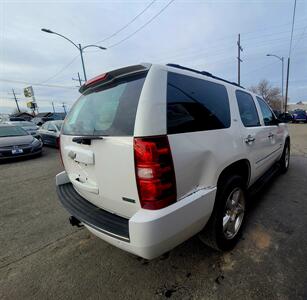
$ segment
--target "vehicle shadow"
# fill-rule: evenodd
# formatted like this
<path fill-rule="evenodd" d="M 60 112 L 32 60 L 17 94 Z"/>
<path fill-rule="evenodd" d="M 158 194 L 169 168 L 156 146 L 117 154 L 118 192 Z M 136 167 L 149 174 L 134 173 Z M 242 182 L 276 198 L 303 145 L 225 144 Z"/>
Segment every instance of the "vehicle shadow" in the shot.
<path fill-rule="evenodd" d="M 38 154 L 31 156 L 14 157 L 6 159 L 0 160 L 0 165 L 11 164 L 15 163 L 22 162 L 30 160 L 36 160 L 45 155 L 44 151 L 42 148 L 42 152 Z"/>

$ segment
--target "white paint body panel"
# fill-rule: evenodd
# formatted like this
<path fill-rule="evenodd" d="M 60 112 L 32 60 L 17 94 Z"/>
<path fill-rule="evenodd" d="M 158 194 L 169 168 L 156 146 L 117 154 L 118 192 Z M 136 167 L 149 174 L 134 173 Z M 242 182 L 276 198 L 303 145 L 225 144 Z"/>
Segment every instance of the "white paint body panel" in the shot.
<path fill-rule="evenodd" d="M 244 159 L 248 161 L 250 166 L 249 185 L 253 183 L 280 158 L 288 132 L 284 123 L 277 126 L 264 126 L 261 111 L 256 101 L 256 105 L 262 126 L 245 128 L 242 123 L 235 94 L 235 90 L 244 90 L 239 87 L 196 73 L 166 66 L 152 65 L 146 78 L 141 94 L 137 110 L 134 132 L 134 137 L 143 137 L 167 134 L 167 111 L 166 107 L 167 77 L 168 71 L 182 74 L 221 84 L 226 87 L 230 104 L 231 126 L 225 129 L 185 133 L 168 135 L 174 165 L 177 189 L 177 202 L 165 208 L 154 211 L 142 209 L 139 200 L 135 176 L 133 144 L 133 137 L 105 137 L 101 140 L 93 140 L 91 145 L 79 145 L 72 142 L 72 136 L 61 135 L 61 148 L 64 165 L 68 175 L 62 173 L 58 175 L 56 181 L 58 185 L 63 184 L 70 180 L 79 194 L 97 206 L 118 215 L 129 219 L 129 227 L 130 243 L 108 236 L 86 225 L 89 230 L 99 237 L 120 248 L 145 258 L 151 259 L 171 249 L 203 229 L 211 215 L 214 204 L 218 179 L 223 170 L 236 161 Z M 255 137 L 255 142 L 248 144 L 244 141 L 248 135 Z M 123 197 L 133 199 L 135 203 L 123 201 Z M 275 133 L 272 139 L 267 138 L 270 132 Z"/>
<path fill-rule="evenodd" d="M 129 220 L 129 226 L 130 242 L 122 241 L 100 232 L 92 227 L 85 225 L 92 233 L 111 244 L 124 250 L 147 259 L 152 259 L 170 250 L 202 230 L 210 217 L 213 208 L 216 191 L 215 187 L 212 189 L 201 190 L 192 194 L 170 206 L 156 211 L 152 211 L 141 209 Z"/>

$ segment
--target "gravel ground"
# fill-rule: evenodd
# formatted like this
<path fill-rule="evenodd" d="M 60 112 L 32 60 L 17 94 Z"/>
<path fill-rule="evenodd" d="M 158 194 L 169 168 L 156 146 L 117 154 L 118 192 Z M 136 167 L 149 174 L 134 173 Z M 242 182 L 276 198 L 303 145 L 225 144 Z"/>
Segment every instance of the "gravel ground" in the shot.
<path fill-rule="evenodd" d="M 307 124 L 290 124 L 292 145 L 291 167 L 286 175 L 280 175 L 273 179 L 265 189 L 255 197 L 248 213 L 248 219 L 242 239 L 233 251 L 226 253 L 218 253 L 203 245 L 195 236 L 176 248 L 168 254 L 151 261 L 144 260 L 122 251 L 93 236 L 85 229 L 77 229 L 70 226 L 67 221 L 68 215 L 59 203 L 55 192 L 54 177 L 62 169 L 55 149 L 45 148 L 43 156 L 39 158 L 1 165 L 0 182 L 1 191 L 0 200 L 0 299 L 159 299 L 169 298 L 178 299 L 224 299 L 228 298 L 253 299 L 307 299 L 307 175 Z"/>

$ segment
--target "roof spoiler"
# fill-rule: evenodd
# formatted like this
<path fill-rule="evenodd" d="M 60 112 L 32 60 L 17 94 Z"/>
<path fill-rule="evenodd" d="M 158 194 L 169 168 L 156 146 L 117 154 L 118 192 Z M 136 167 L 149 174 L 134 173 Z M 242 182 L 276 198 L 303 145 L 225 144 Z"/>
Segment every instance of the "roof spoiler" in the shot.
<path fill-rule="evenodd" d="M 79 92 L 82 94 L 83 93 L 88 89 L 98 84 L 99 83 L 108 83 L 113 81 L 114 79 L 119 78 L 123 76 L 131 75 L 148 71 L 151 66 L 151 64 L 143 63 L 138 65 L 134 65 L 118 69 L 105 73 L 99 75 L 87 81 L 79 88 Z"/>

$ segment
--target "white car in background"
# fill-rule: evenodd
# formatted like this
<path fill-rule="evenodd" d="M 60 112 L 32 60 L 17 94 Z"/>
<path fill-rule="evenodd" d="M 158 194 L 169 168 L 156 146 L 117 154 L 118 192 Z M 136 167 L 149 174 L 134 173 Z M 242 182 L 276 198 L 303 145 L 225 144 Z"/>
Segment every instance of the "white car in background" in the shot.
<path fill-rule="evenodd" d="M 173 248 L 199 232 L 202 240 L 215 249 L 230 250 L 239 239 L 245 217 L 247 190 L 256 186 L 276 172 L 278 166 L 283 173 L 288 170 L 290 155 L 290 137 L 286 126 L 277 119 L 271 109 L 262 98 L 237 85 L 210 74 L 176 65 L 154 65 L 146 64 L 127 67 L 106 73 L 86 82 L 80 89 L 82 95 L 74 105 L 64 122 L 60 138 L 60 150 L 65 171 L 56 176 L 57 193 L 63 205 L 72 216 L 70 220 L 73 225 L 83 224 L 95 235 L 119 248 L 147 259 L 152 259 Z"/>

